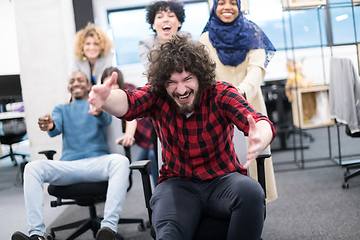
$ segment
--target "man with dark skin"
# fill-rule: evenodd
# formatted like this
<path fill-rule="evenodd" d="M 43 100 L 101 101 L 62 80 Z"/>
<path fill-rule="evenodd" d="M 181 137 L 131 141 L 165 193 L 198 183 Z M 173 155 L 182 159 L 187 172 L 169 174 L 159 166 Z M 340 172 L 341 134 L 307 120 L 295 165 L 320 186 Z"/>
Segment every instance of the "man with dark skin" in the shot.
<path fill-rule="evenodd" d="M 30 162 L 25 166 L 24 179 L 24 192 L 28 224 L 29 224 L 29 237 L 20 232 L 15 232 L 12 236 L 12 240 L 44 240 L 46 231 L 42 209 L 44 200 L 43 193 L 43 186 L 45 182 L 56 185 L 68 185 L 83 182 L 91 182 L 108 181 L 107 198 L 105 203 L 104 218 L 101 223 L 101 228 L 96 237 L 97 240 L 114 240 L 125 197 L 128 183 L 129 169 L 129 162 L 127 158 L 119 154 L 110 154 L 106 139 L 106 128 L 110 124 L 112 119 L 110 115 L 100 109 L 90 114 L 88 113 L 89 109 L 88 97 L 91 86 L 83 72 L 74 72 L 69 82 L 68 89 L 71 94 L 71 100 L 69 104 L 61 104 L 55 107 L 51 115 L 47 114 L 38 119 L 39 128 L 43 131 L 47 131 L 48 135 L 52 137 L 62 134 L 63 146 L 62 156 L 60 161 L 39 160 Z"/>

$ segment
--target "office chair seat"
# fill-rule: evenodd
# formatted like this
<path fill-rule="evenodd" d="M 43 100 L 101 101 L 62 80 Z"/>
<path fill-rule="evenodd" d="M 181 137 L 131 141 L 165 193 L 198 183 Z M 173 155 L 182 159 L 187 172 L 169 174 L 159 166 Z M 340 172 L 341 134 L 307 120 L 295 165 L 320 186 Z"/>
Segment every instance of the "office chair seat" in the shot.
<path fill-rule="evenodd" d="M 51 195 L 61 199 L 70 199 L 75 200 L 77 205 L 84 206 L 89 206 L 98 202 L 105 201 L 106 196 L 108 184 L 107 180 L 102 182 L 94 182 L 74 184 L 66 186 L 49 185 L 48 189 L 48 193 Z M 55 207 L 57 206 L 52 206 Z"/>

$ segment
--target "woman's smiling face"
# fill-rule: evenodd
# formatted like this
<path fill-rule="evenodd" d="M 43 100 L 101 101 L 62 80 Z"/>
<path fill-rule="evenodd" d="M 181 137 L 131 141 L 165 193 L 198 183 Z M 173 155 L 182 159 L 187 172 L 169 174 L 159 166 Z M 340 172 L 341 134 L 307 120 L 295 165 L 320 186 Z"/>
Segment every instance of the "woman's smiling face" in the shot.
<path fill-rule="evenodd" d="M 220 20 L 224 22 L 225 23 L 230 23 L 234 21 L 239 14 L 239 10 L 237 1 L 235 0 L 219 0 L 216 9 L 216 13 Z"/>
<path fill-rule="evenodd" d="M 84 54 L 89 60 L 94 60 L 98 58 L 100 54 L 101 50 L 98 42 L 92 37 L 90 36 L 85 39 L 83 48 Z"/>

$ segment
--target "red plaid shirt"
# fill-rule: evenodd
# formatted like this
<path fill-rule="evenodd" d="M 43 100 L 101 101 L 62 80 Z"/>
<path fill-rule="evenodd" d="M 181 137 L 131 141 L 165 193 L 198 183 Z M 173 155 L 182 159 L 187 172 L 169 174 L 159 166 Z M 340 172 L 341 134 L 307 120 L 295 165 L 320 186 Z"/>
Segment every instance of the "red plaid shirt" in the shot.
<path fill-rule="evenodd" d="M 162 159 L 163 163 L 160 172 L 159 183 L 173 177 L 185 178 L 195 181 L 202 181 L 215 178 L 224 174 L 237 171 L 245 175 L 247 171 L 240 164 L 234 149 L 234 145 L 232 140 L 234 131 L 234 124 L 248 136 L 249 128 L 246 115 L 251 114 L 257 123 L 260 120 L 267 120 L 271 125 L 274 137 L 276 133 L 274 127 L 267 117 L 255 111 L 230 83 L 223 82 L 217 82 L 217 85 L 211 87 L 202 94 L 198 105 L 191 116 L 187 117 L 179 112 L 176 108 L 172 106 L 167 96 L 155 96 L 148 85 L 133 91 L 127 90 L 129 109 L 124 118 L 127 120 L 140 117 L 151 116 L 153 120 L 156 131 L 162 145 Z"/>
<path fill-rule="evenodd" d="M 135 137 L 135 142 L 141 147 L 145 149 L 149 150 L 153 148 L 153 142 L 152 144 L 151 134 L 153 126 L 152 121 L 151 123 L 151 118 L 147 117 L 136 120 L 138 121 L 137 122 L 137 127 L 136 129 L 134 139 Z"/>

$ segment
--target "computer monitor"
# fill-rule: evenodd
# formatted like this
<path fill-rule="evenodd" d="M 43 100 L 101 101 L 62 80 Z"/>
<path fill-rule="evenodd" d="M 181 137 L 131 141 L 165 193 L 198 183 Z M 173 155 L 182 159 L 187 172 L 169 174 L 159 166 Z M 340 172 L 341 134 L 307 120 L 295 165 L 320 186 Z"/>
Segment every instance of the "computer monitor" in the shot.
<path fill-rule="evenodd" d="M 0 103 L 2 106 L 2 110 L 6 112 L 6 107 L 5 107 L 7 103 L 20 102 L 22 101 L 22 90 L 20 80 L 20 75 L 16 74 L 18 75 L 0 75 Z"/>

